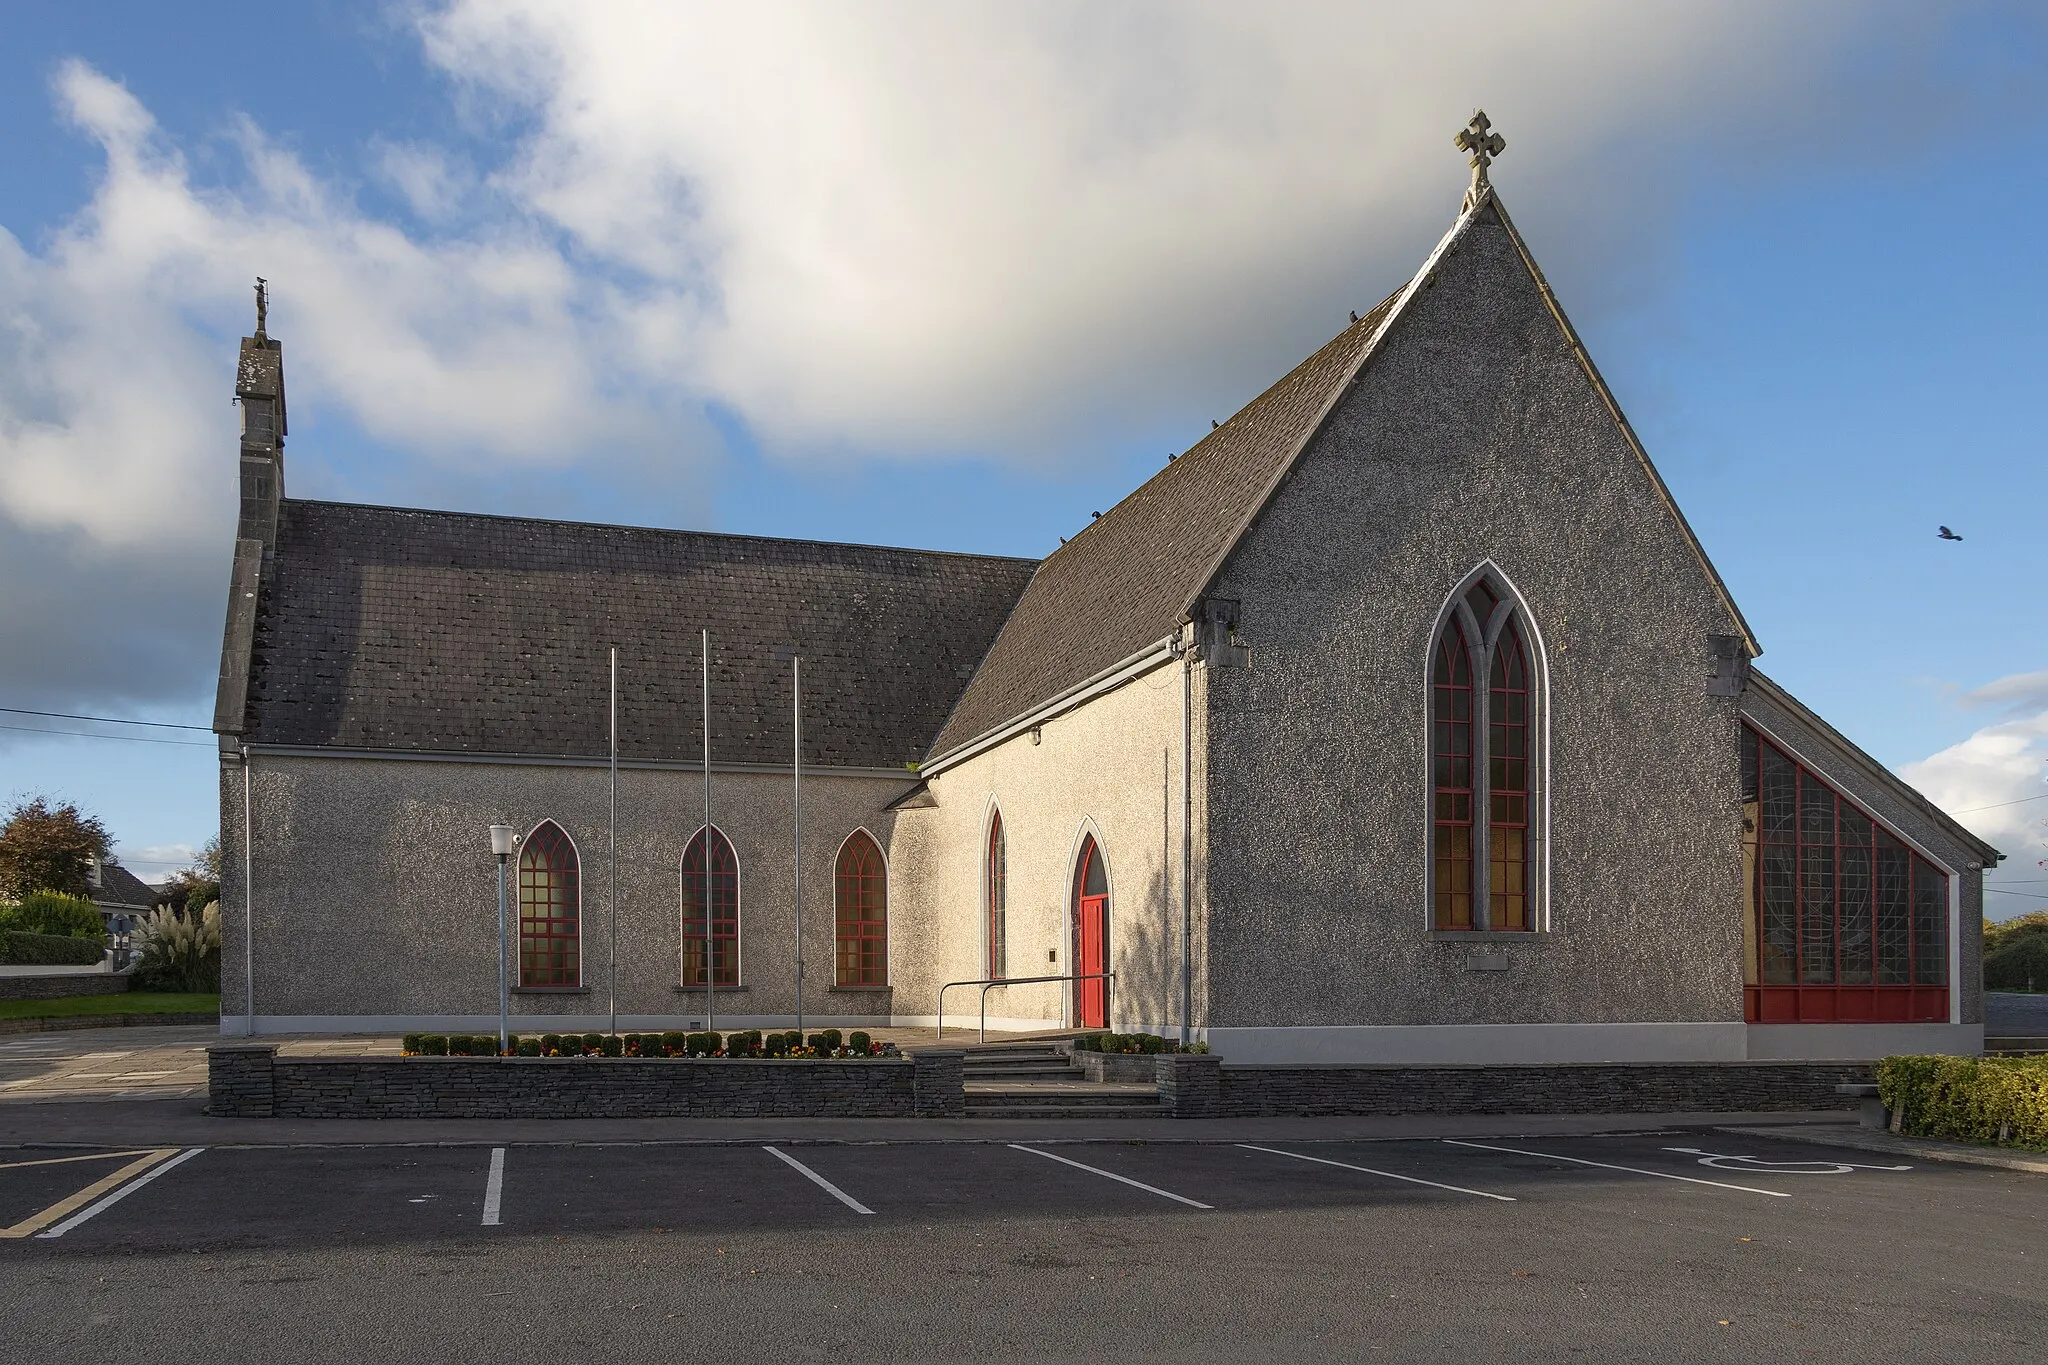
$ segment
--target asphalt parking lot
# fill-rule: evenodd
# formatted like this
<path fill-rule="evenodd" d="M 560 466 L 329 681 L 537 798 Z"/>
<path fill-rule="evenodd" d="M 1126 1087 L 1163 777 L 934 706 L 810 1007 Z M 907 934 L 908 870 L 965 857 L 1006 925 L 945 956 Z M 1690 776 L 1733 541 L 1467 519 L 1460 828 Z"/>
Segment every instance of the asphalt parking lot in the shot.
<path fill-rule="evenodd" d="M 1603 1135 L 1396 1141 L 1217 1143 L 1098 1142 L 149 1148 L 105 1153 L 22 1148 L 0 1151 L 0 1273 L 11 1287 L 0 1315 L 9 1360 L 160 1359 L 166 1349 L 259 1360 L 824 1360 L 1595 1359 L 2038 1360 L 2047 1345 L 2048 1178 L 1697 1129 Z"/>

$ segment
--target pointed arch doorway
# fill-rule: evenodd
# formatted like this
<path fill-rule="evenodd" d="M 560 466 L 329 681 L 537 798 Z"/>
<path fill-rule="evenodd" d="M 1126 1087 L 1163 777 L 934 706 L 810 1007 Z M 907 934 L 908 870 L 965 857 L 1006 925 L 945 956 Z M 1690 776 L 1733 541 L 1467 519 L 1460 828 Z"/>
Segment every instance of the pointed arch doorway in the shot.
<path fill-rule="evenodd" d="M 1102 975 L 1108 971 L 1109 904 L 1110 898 L 1106 864 L 1096 840 L 1092 834 L 1085 837 L 1077 858 L 1073 885 L 1074 945 L 1073 954 L 1074 970 L 1078 979 L 1075 985 L 1076 1026 L 1086 1028 L 1107 1028 L 1109 983 Z"/>

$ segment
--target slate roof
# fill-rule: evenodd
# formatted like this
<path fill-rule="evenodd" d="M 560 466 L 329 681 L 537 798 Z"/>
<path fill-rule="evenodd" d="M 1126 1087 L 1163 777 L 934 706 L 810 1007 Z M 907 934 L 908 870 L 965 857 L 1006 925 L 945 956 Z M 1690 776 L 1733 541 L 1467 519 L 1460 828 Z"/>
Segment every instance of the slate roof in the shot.
<path fill-rule="evenodd" d="M 1354 323 L 1044 561 L 933 746 L 934 758 L 956 749 L 1172 633 L 1356 365 L 1399 297 L 1398 291 Z"/>
<path fill-rule="evenodd" d="M 90 897 L 96 905 L 109 910 L 136 907 L 146 912 L 155 904 L 159 893 L 156 888 L 144 882 L 123 866 L 110 861 L 103 861 L 100 866 L 100 885 Z"/>
<path fill-rule="evenodd" d="M 607 646 L 619 645 L 621 757 L 694 761 L 701 755 L 698 630 L 712 630 L 713 761 L 782 764 L 790 762 L 790 648 L 804 656 L 806 763 L 897 769 L 922 757 L 1036 566 L 1030 560 L 753 537 L 290 500 L 283 502 L 274 557 L 264 566 L 244 739 L 247 743 L 455 753 L 597 756 L 607 752 Z"/>

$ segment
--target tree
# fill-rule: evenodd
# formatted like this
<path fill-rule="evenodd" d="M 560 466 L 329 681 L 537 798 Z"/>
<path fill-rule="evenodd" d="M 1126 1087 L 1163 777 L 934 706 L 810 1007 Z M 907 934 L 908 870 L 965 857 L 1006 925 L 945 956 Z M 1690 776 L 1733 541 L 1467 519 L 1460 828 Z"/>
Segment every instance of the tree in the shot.
<path fill-rule="evenodd" d="M 94 859 L 104 860 L 110 851 L 110 837 L 99 818 L 83 814 L 73 802 L 54 806 L 47 797 L 39 795 L 19 801 L 0 830 L 0 894 L 15 900 L 41 889 L 76 896 L 90 896 L 89 870 Z"/>
<path fill-rule="evenodd" d="M 209 904 L 218 901 L 221 893 L 220 867 L 221 857 L 219 837 L 210 838 L 192 865 L 173 873 L 162 885 L 155 903 L 160 906 L 167 906 L 182 914 L 197 915 Z"/>

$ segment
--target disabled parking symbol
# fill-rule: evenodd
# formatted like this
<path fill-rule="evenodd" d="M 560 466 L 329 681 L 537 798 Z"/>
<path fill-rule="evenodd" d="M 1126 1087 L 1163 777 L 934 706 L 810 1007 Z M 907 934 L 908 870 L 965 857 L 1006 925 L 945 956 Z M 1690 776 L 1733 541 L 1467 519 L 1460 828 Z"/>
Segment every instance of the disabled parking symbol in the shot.
<path fill-rule="evenodd" d="M 1913 1170 L 1911 1165 L 1871 1165 L 1824 1161 L 1775 1161 L 1744 1155 L 1711 1153 L 1703 1149 L 1684 1147 L 1666 1147 L 1664 1151 L 1694 1156 L 1700 1165 L 1726 1170 L 1781 1174 L 1841 1175 L 1856 1171 L 1901 1172 Z"/>

